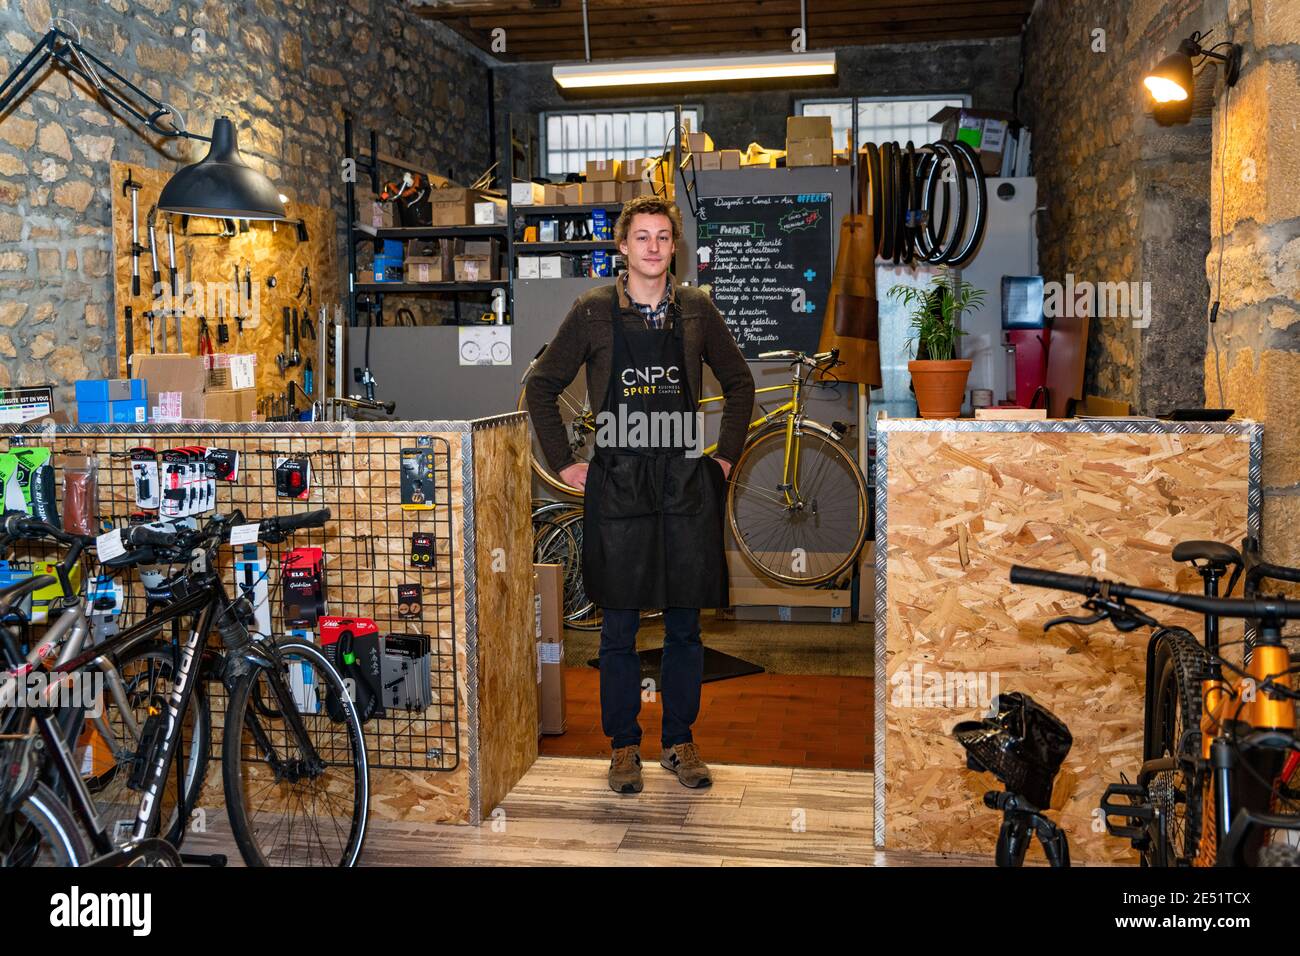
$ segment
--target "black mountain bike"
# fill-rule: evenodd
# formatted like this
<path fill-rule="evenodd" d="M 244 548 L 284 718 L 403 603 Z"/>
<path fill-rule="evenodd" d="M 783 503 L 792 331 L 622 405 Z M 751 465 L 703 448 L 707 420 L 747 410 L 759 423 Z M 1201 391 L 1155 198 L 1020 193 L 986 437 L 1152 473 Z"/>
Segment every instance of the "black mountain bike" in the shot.
<path fill-rule="evenodd" d="M 5 740 L 0 834 L 15 818 L 28 828 L 29 838 L 50 840 L 49 860 L 72 865 L 131 862 L 143 855 L 146 862 L 169 862 L 170 845 L 158 838 L 165 788 L 200 681 L 222 681 L 227 692 L 222 757 L 225 807 L 240 854 L 248 865 L 356 865 L 364 842 L 369 804 L 368 765 L 361 723 L 345 681 L 318 647 L 298 638 L 267 639 L 250 633 L 255 611 L 245 596 L 229 597 L 215 563 L 217 549 L 245 519 L 240 512 L 212 517 L 201 528 L 143 525 L 122 531 L 124 553 L 101 563 L 106 568 L 165 566 L 166 601 L 154 606 L 142 621 L 52 669 L 53 675 L 71 674 L 90 666 L 96 658 L 149 639 L 172 651 L 171 688 L 165 704 L 147 717 L 127 786 L 140 794 L 136 817 L 126 844 L 106 828 L 68 744 L 76 738 L 50 708 L 31 708 L 17 724 L 23 730 Z M 295 530 L 325 526 L 328 510 L 259 521 L 256 539 L 269 544 L 281 543 Z M 0 605 L 12 609 L 24 595 L 55 581 L 46 576 L 26 580 L 0 592 Z M 0 628 L 7 667 L 18 668 L 25 663 L 11 628 Z M 177 794 L 179 819 L 189 819 L 192 795 L 186 786 Z M 83 543 L 75 541 L 64 564 L 75 562 Z M 212 630 L 221 637 L 221 651 L 206 646 Z M 71 820 L 74 816 L 90 839 L 90 849 Z"/>

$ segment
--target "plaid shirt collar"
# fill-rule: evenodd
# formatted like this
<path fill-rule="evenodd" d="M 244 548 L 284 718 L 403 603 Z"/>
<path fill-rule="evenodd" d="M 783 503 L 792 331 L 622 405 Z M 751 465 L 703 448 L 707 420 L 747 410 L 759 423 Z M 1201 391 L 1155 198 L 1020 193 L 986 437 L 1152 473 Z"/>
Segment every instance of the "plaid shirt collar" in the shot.
<path fill-rule="evenodd" d="M 620 305 L 633 308 L 641 313 L 648 328 L 659 330 L 664 328 L 667 320 L 668 307 L 674 300 L 674 289 L 671 274 L 666 275 L 664 293 L 657 305 L 646 305 L 632 300 L 628 287 L 628 272 L 619 275 L 618 286 Z"/>

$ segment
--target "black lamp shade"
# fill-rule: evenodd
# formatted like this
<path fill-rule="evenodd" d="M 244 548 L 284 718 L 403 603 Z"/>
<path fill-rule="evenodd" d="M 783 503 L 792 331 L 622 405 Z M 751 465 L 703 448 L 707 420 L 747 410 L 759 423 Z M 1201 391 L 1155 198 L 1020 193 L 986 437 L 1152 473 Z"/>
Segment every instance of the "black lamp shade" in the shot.
<path fill-rule="evenodd" d="M 227 117 L 219 117 L 214 123 L 210 148 L 206 156 L 197 163 L 184 167 L 172 176 L 162 190 L 158 205 L 161 210 L 184 215 L 253 220 L 284 219 L 287 215 L 277 189 L 266 176 L 248 166 L 238 151 L 236 133 L 233 123 Z"/>
<path fill-rule="evenodd" d="M 1193 67 L 1190 55 L 1181 46 L 1179 51 L 1165 58 L 1149 73 L 1144 78 L 1144 85 L 1157 104 L 1190 100 L 1194 91 Z"/>

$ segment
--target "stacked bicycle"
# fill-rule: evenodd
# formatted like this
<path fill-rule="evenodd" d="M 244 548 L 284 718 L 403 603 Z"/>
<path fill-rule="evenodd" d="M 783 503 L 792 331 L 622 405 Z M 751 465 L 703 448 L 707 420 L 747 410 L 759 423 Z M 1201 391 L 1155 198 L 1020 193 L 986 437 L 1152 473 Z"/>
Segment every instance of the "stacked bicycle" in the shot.
<path fill-rule="evenodd" d="M 229 596 L 217 570 L 216 551 L 245 520 L 238 511 L 197 526 L 145 524 L 122 531 L 118 554 L 99 553 L 102 570 L 150 569 L 149 609 L 143 620 L 96 643 L 88 640 L 98 603 L 88 592 L 63 601 L 49 630 L 35 640 L 23 598 L 58 581 L 64 594 L 74 594 L 71 571 L 91 540 L 17 514 L 4 516 L 2 541 L 47 539 L 67 548 L 55 575 L 35 576 L 0 591 L 0 636 L 9 682 L 45 667 L 50 689 L 97 673 L 105 686 L 91 706 L 28 700 L 5 712 L 0 747 L 0 865 L 177 864 L 188 821 L 204 786 L 212 735 L 206 683 L 221 681 L 226 693 L 222 749 L 224 800 L 234 840 L 248 865 L 355 865 L 365 839 L 369 799 L 368 765 L 360 721 L 347 686 L 330 660 L 313 643 L 250 633 L 255 611 L 245 595 Z M 255 533 L 260 542 L 279 544 L 296 530 L 325 526 L 328 510 L 261 520 Z M 212 631 L 220 636 L 220 650 L 207 646 Z"/>

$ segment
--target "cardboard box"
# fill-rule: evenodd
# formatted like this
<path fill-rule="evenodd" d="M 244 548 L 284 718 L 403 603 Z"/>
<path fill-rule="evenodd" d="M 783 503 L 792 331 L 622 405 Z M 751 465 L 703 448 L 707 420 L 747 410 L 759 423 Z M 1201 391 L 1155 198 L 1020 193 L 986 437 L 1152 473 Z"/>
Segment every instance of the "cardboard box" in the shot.
<path fill-rule="evenodd" d="M 642 158 L 625 160 L 619 170 L 616 179 L 621 182 L 635 182 L 644 178 L 648 170 L 652 169 L 654 165 L 658 163 L 658 158 Z"/>
<path fill-rule="evenodd" d="M 487 256 L 471 255 L 459 255 L 454 258 L 455 282 L 480 282 L 497 278 L 494 260 Z"/>
<path fill-rule="evenodd" d="M 802 140 L 833 139 L 833 126 L 831 118 L 827 116 L 792 116 L 787 118 L 786 140 Z"/>
<path fill-rule="evenodd" d="M 997 176 L 1001 174 L 1002 155 L 1006 145 L 1009 122 L 1014 119 L 1014 114 L 1007 111 L 953 107 L 945 107 L 930 118 L 929 122 L 942 124 L 941 137 L 946 140 L 956 140 L 967 144 L 979 154 L 982 169 L 986 175 Z"/>
<path fill-rule="evenodd" d="M 693 162 L 695 169 L 703 171 L 721 170 L 720 152 L 716 151 L 707 151 L 693 153 Z"/>
<path fill-rule="evenodd" d="M 824 139 L 793 140 L 787 140 L 786 147 L 786 167 L 828 166 L 833 164 L 833 141 L 829 138 Z"/>
<path fill-rule="evenodd" d="M 617 201 L 625 203 L 634 198 L 644 195 L 652 195 L 655 191 L 653 184 L 643 181 L 634 182 L 619 182 L 618 187 Z"/>
<path fill-rule="evenodd" d="M 622 164 L 622 160 L 612 159 L 598 159 L 586 161 L 586 179 L 589 183 L 601 181 L 614 181 L 618 179 Z"/>
<path fill-rule="evenodd" d="M 566 727 L 565 687 L 563 628 L 563 569 L 561 565 L 539 564 L 534 566 L 536 593 L 540 598 L 541 636 L 537 643 L 542 688 L 539 715 L 540 731 L 544 734 L 564 734 Z"/>
<path fill-rule="evenodd" d="M 454 269 L 447 269 L 451 259 L 440 256 L 421 256 L 409 257 L 405 260 L 404 279 L 406 283 L 422 283 L 450 281 L 454 278 Z"/>
<path fill-rule="evenodd" d="M 567 183 L 559 185 L 559 204 L 570 205 L 578 205 L 582 203 L 582 183 Z"/>
<path fill-rule="evenodd" d="M 203 418 L 225 422 L 250 422 L 256 409 L 256 389 L 238 389 L 236 390 L 208 390 L 203 397 Z"/>
<path fill-rule="evenodd" d="M 719 150 L 720 168 L 723 170 L 739 170 L 741 163 L 742 152 L 738 150 Z"/>
<path fill-rule="evenodd" d="M 538 256 L 525 256 L 521 255 L 517 257 L 516 277 L 520 279 L 533 279 L 540 278 L 540 261 Z"/>
<path fill-rule="evenodd" d="M 82 424 L 142 424 L 148 421 L 146 399 L 134 399 L 116 400 L 105 402 L 77 402 L 77 421 Z"/>
<path fill-rule="evenodd" d="M 202 359 L 183 354 L 151 354 L 135 353 L 132 365 L 136 377 L 146 381 L 148 417 L 151 422 L 159 417 L 153 411 L 160 406 L 160 395 L 167 393 L 180 393 L 180 416 L 187 419 L 201 419 L 203 415 L 203 398 L 207 377 L 207 371 Z"/>
<path fill-rule="evenodd" d="M 495 225 L 504 224 L 507 220 L 506 200 L 489 197 L 474 204 L 474 225 Z"/>
<path fill-rule="evenodd" d="M 511 187 L 510 203 L 514 205 L 539 205 L 545 203 L 545 187 L 541 184 L 530 182 L 512 182 Z"/>
<path fill-rule="evenodd" d="M 483 201 L 484 197 L 480 191 L 461 187 L 449 187 L 431 190 L 429 198 L 432 208 L 432 226 L 448 226 L 469 225 L 474 223 L 474 207 L 476 203 Z"/>
<path fill-rule="evenodd" d="M 539 279 L 572 277 L 574 273 L 571 257 L 562 255 L 539 256 Z"/>
<path fill-rule="evenodd" d="M 582 184 L 581 199 L 582 204 L 601 204 L 614 203 L 618 201 L 618 189 L 619 183 L 613 180 L 602 180 Z"/>
<path fill-rule="evenodd" d="M 708 152 L 714 150 L 714 144 L 710 135 L 705 132 L 694 132 L 687 135 L 687 148 L 690 152 L 695 153 Z"/>

